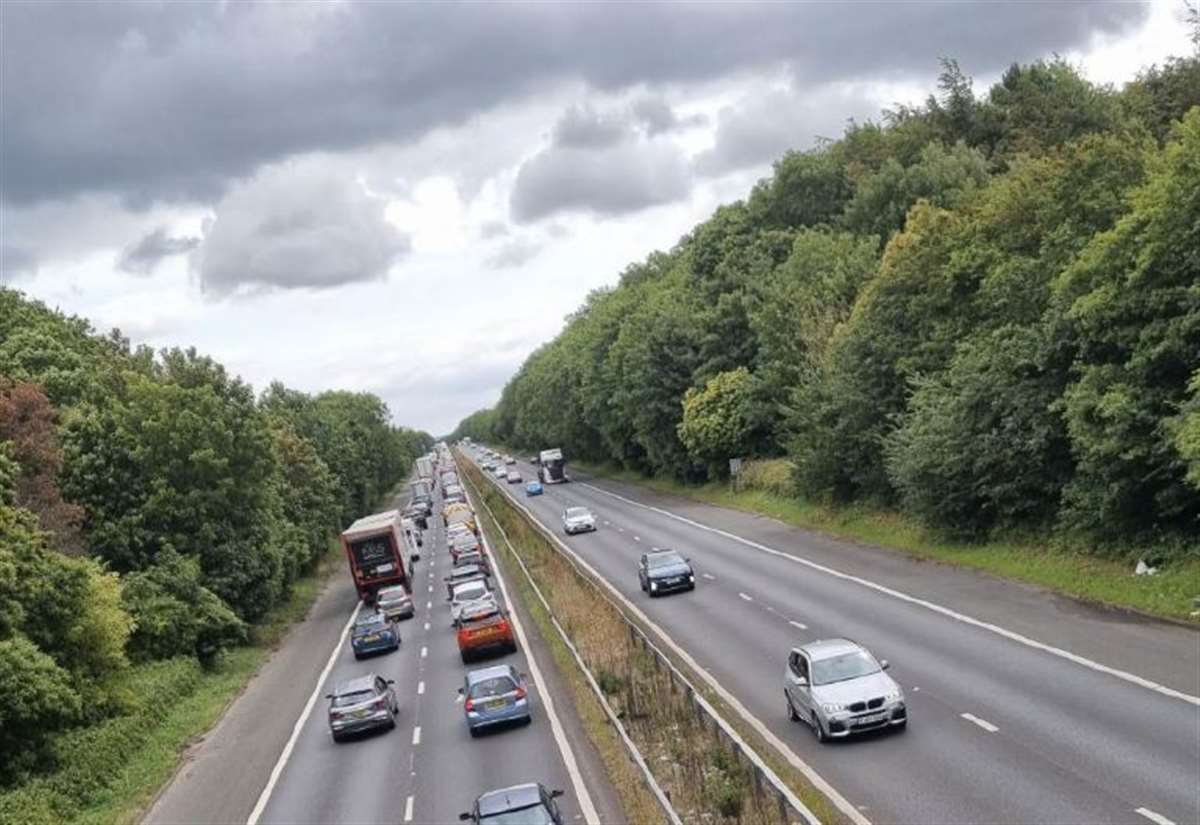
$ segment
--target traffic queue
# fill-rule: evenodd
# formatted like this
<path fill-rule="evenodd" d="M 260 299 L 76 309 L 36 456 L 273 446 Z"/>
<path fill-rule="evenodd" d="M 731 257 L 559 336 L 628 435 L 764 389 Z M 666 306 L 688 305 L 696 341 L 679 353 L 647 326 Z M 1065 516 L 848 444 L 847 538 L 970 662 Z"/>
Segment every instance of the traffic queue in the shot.
<path fill-rule="evenodd" d="M 477 516 L 466 497 L 450 449 L 440 443 L 432 454 L 418 460 L 407 508 L 370 515 L 353 523 L 342 535 L 342 543 L 362 606 L 349 637 L 355 660 L 397 651 L 402 643 L 399 621 L 417 615 L 413 594 L 413 569 L 424 549 L 430 559 L 444 556 L 450 567 L 443 579 L 449 621 L 463 665 L 506 656 L 519 650 L 508 608 L 495 588 L 495 570 Z M 500 661 L 464 672 L 458 698 L 470 736 L 513 725 L 532 723 L 526 675 L 511 663 Z M 392 681 L 373 672 L 340 683 L 327 697 L 330 734 L 337 743 L 369 730 L 395 728 L 400 706 Z M 562 822 L 556 800 L 562 792 L 548 790 L 537 782 L 484 792 L 463 818 L 485 823 L 518 811 L 535 814 L 540 822 Z M 502 800 L 511 800 L 513 807 L 496 810 Z"/>

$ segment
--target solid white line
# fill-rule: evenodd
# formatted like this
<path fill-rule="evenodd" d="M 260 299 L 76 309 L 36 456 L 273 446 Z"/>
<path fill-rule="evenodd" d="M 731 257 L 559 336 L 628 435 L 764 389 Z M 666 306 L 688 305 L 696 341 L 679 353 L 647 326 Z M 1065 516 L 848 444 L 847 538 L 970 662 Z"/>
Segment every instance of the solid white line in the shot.
<path fill-rule="evenodd" d="M 520 646 L 524 653 L 542 705 L 550 722 L 551 730 L 562 757 L 572 784 L 585 821 L 589 825 L 599 825 L 600 820 L 571 748 L 563 726 L 555 710 L 553 697 L 546 685 L 529 643 L 521 620 L 515 609 L 510 609 L 509 616 L 517 635 Z M 504 579 L 497 564 L 495 576 L 506 605 L 513 605 Z M 491 556 L 493 550 L 485 534 L 482 539 L 485 548 Z"/>
<path fill-rule="evenodd" d="M 420 654 L 421 658 L 426 658 L 427 656 L 427 651 L 428 651 L 427 647 L 423 646 L 421 649 L 421 653 Z"/>
<path fill-rule="evenodd" d="M 962 713 L 960 717 L 977 725 L 990 733 L 994 733 L 998 731 L 998 727 L 984 720 L 969 713 Z"/>
<path fill-rule="evenodd" d="M 428 590 L 431 594 L 433 592 L 434 588 L 433 584 L 430 584 L 428 588 Z"/>
<path fill-rule="evenodd" d="M 361 600 L 351 613 L 305 705 L 295 723 L 290 736 L 272 770 L 267 782 L 247 820 L 247 825 L 256 825 L 264 811 L 275 787 L 293 751 L 301 731 L 318 699 L 323 685 L 335 663 L 345 640 L 362 606 Z"/>
<path fill-rule="evenodd" d="M 743 592 L 739 592 L 738 595 L 740 598 L 748 602 L 753 601 L 753 598 L 747 594 Z"/>
<path fill-rule="evenodd" d="M 425 691 L 425 681 L 419 681 L 417 691 L 417 695 L 423 695 Z"/>
<path fill-rule="evenodd" d="M 421 726 L 415 726 L 413 732 L 412 741 L 412 745 L 415 746 L 419 745 L 421 741 Z"/>
<path fill-rule="evenodd" d="M 793 626 L 801 630 L 806 630 L 809 628 L 805 624 L 795 621 L 789 620 L 789 625 Z"/>
<path fill-rule="evenodd" d="M 1200 696 L 1188 694 L 1126 671 L 1111 667 L 1063 649 L 1055 647 L 991 623 L 980 620 L 930 601 L 916 597 L 858 576 L 848 574 L 812 561 L 759 543 L 718 528 L 711 527 L 654 506 L 644 504 L 592 485 L 580 482 L 584 486 L 600 493 L 706 531 L 717 534 L 742 544 L 844 580 L 852 582 L 903 601 L 919 606 L 969 625 L 986 630 L 1026 646 L 1054 655 L 1095 671 L 1107 674 L 1167 696 L 1200 706 Z"/>
<path fill-rule="evenodd" d="M 1135 809 L 1134 812 L 1159 825 L 1176 825 L 1173 821 L 1164 816 L 1144 807 Z"/>
<path fill-rule="evenodd" d="M 413 818 L 414 799 L 413 795 L 409 795 L 406 800 L 404 814 L 404 822 L 411 822 Z"/>

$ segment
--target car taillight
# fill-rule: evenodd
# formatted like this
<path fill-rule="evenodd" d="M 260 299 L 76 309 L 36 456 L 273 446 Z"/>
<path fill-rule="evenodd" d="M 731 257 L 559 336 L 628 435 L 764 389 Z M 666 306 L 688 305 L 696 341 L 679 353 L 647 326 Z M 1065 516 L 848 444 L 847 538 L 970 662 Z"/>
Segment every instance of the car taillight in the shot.
<path fill-rule="evenodd" d="M 526 698 L 527 692 L 524 687 L 518 686 L 515 691 L 515 698 L 519 700 Z"/>
<path fill-rule="evenodd" d="M 373 705 L 378 708 L 382 708 L 386 707 L 387 703 L 387 696 L 379 696 L 373 701 Z"/>
<path fill-rule="evenodd" d="M 471 712 L 475 710 L 475 705 L 473 699 L 467 698 L 464 705 L 466 711 Z"/>

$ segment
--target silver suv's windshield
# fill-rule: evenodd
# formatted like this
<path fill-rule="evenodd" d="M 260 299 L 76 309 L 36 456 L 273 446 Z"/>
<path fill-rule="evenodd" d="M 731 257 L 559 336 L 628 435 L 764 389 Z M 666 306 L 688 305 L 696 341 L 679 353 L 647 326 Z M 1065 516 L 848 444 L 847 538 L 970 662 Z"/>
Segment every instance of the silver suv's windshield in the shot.
<path fill-rule="evenodd" d="M 567 519 L 587 517 L 590 516 L 590 512 L 586 508 L 580 507 L 573 507 L 566 510 L 565 515 Z"/>
<path fill-rule="evenodd" d="M 812 684 L 816 686 L 849 680 L 878 672 L 880 668 L 877 662 L 868 654 L 864 651 L 854 651 L 825 659 L 814 661 L 812 665 Z"/>

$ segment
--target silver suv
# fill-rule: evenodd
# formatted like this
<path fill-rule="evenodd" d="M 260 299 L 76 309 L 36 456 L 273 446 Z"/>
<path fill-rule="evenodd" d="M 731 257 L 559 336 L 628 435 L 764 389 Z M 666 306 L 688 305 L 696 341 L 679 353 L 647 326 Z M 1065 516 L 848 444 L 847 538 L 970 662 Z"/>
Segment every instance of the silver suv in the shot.
<path fill-rule="evenodd" d="M 786 707 L 790 719 L 804 721 L 810 725 L 819 741 L 874 729 L 889 728 L 903 729 L 907 722 L 907 711 L 902 689 L 885 671 L 890 667 L 886 659 L 878 661 L 861 645 L 845 639 L 817 640 L 791 650 L 784 675 Z"/>

